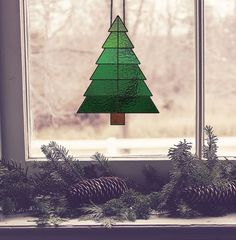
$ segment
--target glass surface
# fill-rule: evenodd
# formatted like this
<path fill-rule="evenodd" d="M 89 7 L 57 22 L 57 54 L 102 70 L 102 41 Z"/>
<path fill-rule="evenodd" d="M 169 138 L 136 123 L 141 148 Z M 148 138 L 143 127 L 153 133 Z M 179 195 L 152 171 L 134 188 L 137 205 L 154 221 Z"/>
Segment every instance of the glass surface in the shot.
<path fill-rule="evenodd" d="M 225 1 L 217 0 L 205 0 L 205 13 L 206 21 L 205 19 L 206 61 L 206 67 L 205 71 L 206 77 L 206 124 L 213 126 L 216 134 L 219 138 L 219 146 L 218 153 L 223 156 L 236 156 L 236 96 L 236 78 L 235 80 L 236 72 L 236 34 L 235 30 L 236 18 L 236 0 L 229 0 Z"/>
<path fill-rule="evenodd" d="M 119 64 L 119 66 L 118 70 L 116 65 L 110 65 L 109 68 L 105 65 L 98 65 L 98 66 L 92 76 L 91 79 L 92 80 L 117 79 L 118 75 L 119 77 L 119 79 L 125 79 L 123 80 L 131 79 L 142 80 L 146 80 L 145 76 L 144 75 L 138 65 L 125 65 Z M 118 73 L 119 71 L 119 75 Z"/>
<path fill-rule="evenodd" d="M 80 113 L 158 113 L 158 111 L 155 106 L 150 97 L 117 97 L 107 96 L 103 97 L 99 96 L 93 96 L 91 97 L 86 97 L 86 98 L 80 108 Z"/>
<path fill-rule="evenodd" d="M 104 49 L 103 53 L 102 53 L 97 62 L 97 64 L 140 64 L 140 63 L 132 49 L 119 49 L 119 51 L 116 50 L 118 49 L 114 49 L 106 48 L 108 49 Z"/>
<path fill-rule="evenodd" d="M 187 0 L 146 0 L 128 1 L 126 5 L 126 26 L 129 32 L 122 32 L 120 38 L 126 33 L 133 45 L 135 54 L 130 49 L 121 49 L 125 55 L 124 62 L 131 56 L 137 56 L 141 65 L 119 65 L 118 75 L 115 68 L 106 69 L 101 65 L 97 67 L 96 62 L 103 51 L 113 55 L 113 44 L 119 44 L 113 40 L 107 47 L 105 41 L 115 32 L 108 32 L 110 25 L 110 6 L 109 1 L 93 0 L 84 1 L 80 0 L 28 0 L 29 20 L 29 54 L 30 112 L 31 126 L 30 157 L 40 156 L 40 145 L 51 140 L 55 140 L 67 147 L 78 156 L 91 155 L 98 150 L 106 155 L 119 156 L 123 154 L 140 155 L 147 155 L 166 154 L 169 147 L 181 140 L 194 137 L 195 111 L 194 30 L 194 2 Z M 96 82 L 114 80 L 117 75 L 123 80 L 119 82 L 121 94 L 125 94 L 123 85 L 129 84 L 129 80 L 136 80 L 135 88 L 129 90 L 131 95 L 137 94 L 142 95 L 147 87 L 154 96 L 144 98 L 140 97 L 131 99 L 133 106 L 139 101 L 143 107 L 152 105 L 144 101 L 153 101 L 161 114 L 126 114 L 126 126 L 110 126 L 110 114 L 75 114 L 85 97 L 83 96 L 88 88 L 87 94 Z M 122 16 L 121 1 L 114 1 L 114 16 L 118 15 Z M 107 93 L 109 87 L 98 84 L 97 91 Z M 117 31 L 121 25 L 117 25 L 113 30 Z M 127 44 L 127 39 L 121 44 Z"/>
<path fill-rule="evenodd" d="M 151 92 L 143 81 L 135 80 L 122 80 L 118 81 L 114 80 L 101 80 L 99 81 L 93 81 L 88 88 L 84 95 L 85 96 L 113 96 L 117 95 L 122 96 L 152 96 Z M 117 90 L 118 87 L 118 92 Z"/>
<path fill-rule="evenodd" d="M 106 41 L 102 47 L 105 48 L 132 48 L 134 47 L 131 41 L 126 34 L 127 33 L 119 32 L 112 32 L 109 36 Z"/>
<path fill-rule="evenodd" d="M 135 76 L 140 74 L 141 69 L 136 68 L 137 72 L 132 71 L 133 75 L 129 76 L 131 80 L 123 80 L 119 75 L 119 68 L 124 69 L 124 66 L 131 65 L 138 65 L 140 63 L 132 50 L 133 46 L 124 31 L 127 31 L 122 21 L 119 16 L 117 16 L 111 26 L 109 31 L 114 32 L 114 37 L 110 35 L 103 46 L 104 50 L 97 63 L 99 66 L 103 66 L 104 72 L 101 72 L 101 77 L 106 79 L 110 75 L 109 71 L 104 69 L 116 68 L 116 75 L 114 79 L 102 81 L 95 81 L 95 84 L 91 83 L 89 87 L 84 95 L 86 98 L 81 105 L 77 113 L 159 113 L 151 99 L 147 98 L 153 95 L 151 93 L 145 84 L 135 78 Z M 104 75 L 108 72 L 108 76 Z M 125 35 L 120 35 L 121 32 Z M 126 76 L 126 73 L 121 74 Z"/>

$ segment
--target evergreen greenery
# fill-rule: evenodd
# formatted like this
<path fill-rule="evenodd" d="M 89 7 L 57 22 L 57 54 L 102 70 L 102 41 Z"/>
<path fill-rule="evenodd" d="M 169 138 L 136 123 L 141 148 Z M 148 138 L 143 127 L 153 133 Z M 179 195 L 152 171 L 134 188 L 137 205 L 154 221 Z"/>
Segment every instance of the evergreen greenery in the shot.
<path fill-rule="evenodd" d="M 231 206 L 222 206 L 216 203 L 217 204 L 189 204 L 183 200 L 183 192 L 187 187 L 208 186 L 213 186 L 223 191 L 228 182 L 232 181 L 234 177 L 233 172 L 235 167 L 228 160 L 222 161 L 217 158 L 217 137 L 214 135 L 212 127 L 206 125 L 205 132 L 207 138 L 203 153 L 206 161 L 198 159 L 198 157 L 191 153 L 191 144 L 184 141 L 172 148 L 170 148 L 168 155 L 173 163 L 173 167 L 170 176 L 170 181 L 163 188 L 160 193 L 158 210 L 173 216 L 187 217 L 190 215 L 221 215 L 228 212 L 230 208 L 232 210 Z"/>
<path fill-rule="evenodd" d="M 82 167 L 79 160 L 70 155 L 66 149 L 54 142 L 42 146 L 42 150 L 48 160 L 34 166 L 38 168 L 37 174 L 33 174 L 29 175 L 27 169 L 23 168 L 11 161 L 0 160 L 0 206 L 3 214 L 10 214 L 26 212 L 34 216 L 38 217 L 37 224 L 43 226 L 50 224 L 57 225 L 69 218 L 83 218 L 96 220 L 101 222 L 108 227 L 112 226 L 117 220 L 122 221 L 126 220 L 133 221 L 137 219 L 146 219 L 152 214 L 163 214 L 171 216 L 189 218 L 200 216 L 219 216 L 235 210 L 235 203 L 234 194 L 229 195 L 236 177 L 234 165 L 228 160 L 219 160 L 217 153 L 217 138 L 214 134 L 212 127 L 207 126 L 205 129 L 206 137 L 206 145 L 204 146 L 203 153 L 205 160 L 201 160 L 195 155 L 191 153 L 191 144 L 183 141 L 170 149 L 168 155 L 173 165 L 170 174 L 169 181 L 165 184 L 161 181 L 156 169 L 150 166 L 146 166 L 143 172 L 146 180 L 146 185 L 141 186 L 133 181 L 129 180 L 131 188 L 120 196 L 120 198 L 110 200 L 103 204 L 91 203 L 78 208 L 71 205 L 68 196 L 68 190 L 70 186 L 82 180 L 115 175 L 109 164 L 108 158 L 97 152 L 92 158 L 90 163 Z M 229 203 L 224 204 L 216 199 L 213 204 L 209 201 L 205 201 L 203 197 L 199 203 L 188 201 L 184 196 L 186 189 L 192 188 L 199 189 L 199 187 L 205 189 L 209 188 L 214 190 L 216 194 L 224 192 L 224 197 L 233 196 L 233 201 Z M 201 194 L 206 193 L 208 191 L 202 191 Z"/>
<path fill-rule="evenodd" d="M 143 170 L 143 172 L 145 179 L 145 184 L 142 186 L 141 191 L 148 194 L 149 193 L 153 192 L 160 191 L 162 187 L 164 184 L 164 182 L 157 172 L 157 170 L 153 167 L 149 165 L 146 165 Z"/>
<path fill-rule="evenodd" d="M 26 170 L 12 161 L 0 161 L 0 205 L 3 214 L 12 214 L 26 212 L 38 217 L 38 221 L 37 222 L 39 226 L 50 224 L 58 225 L 65 217 L 77 217 L 81 216 L 81 211 L 72 208 L 68 202 L 67 193 L 68 188 L 73 184 L 81 180 L 94 177 L 111 175 L 111 170 L 108 164 L 108 159 L 100 153 L 96 153 L 92 158 L 91 163 L 84 167 L 81 167 L 80 161 L 69 154 L 66 149 L 55 142 L 51 142 L 47 145 L 43 145 L 41 149 L 48 161 L 42 162 L 40 163 L 36 162 L 34 167 L 38 169 L 37 173 L 29 175 L 27 169 Z M 90 173 L 89 170 L 94 169 Z"/>
<path fill-rule="evenodd" d="M 101 205 L 97 205 L 91 204 L 81 209 L 86 214 L 90 214 L 86 216 L 95 220 L 103 222 L 103 220 L 111 219 L 111 222 L 118 221 L 126 221 L 124 220 L 134 221 L 137 219 L 148 219 L 151 213 L 153 205 L 155 206 L 157 198 L 153 196 L 157 193 L 154 193 L 147 195 L 141 193 L 131 189 L 126 192 L 122 194 L 122 196 L 118 199 L 113 199 Z"/>
<path fill-rule="evenodd" d="M 34 187 L 31 183 L 28 176 L 27 172 L 21 166 L 16 164 L 12 161 L 1 160 L 0 165 L 0 205 L 4 214 L 14 213 L 15 211 L 19 212 L 23 212 L 29 209 L 32 204 L 32 202 L 34 191 Z"/>
<path fill-rule="evenodd" d="M 67 200 L 59 195 L 60 196 L 40 196 L 36 197 L 34 201 L 35 205 L 34 214 L 37 218 L 36 222 L 39 226 L 43 226 L 52 225 L 57 226 L 62 222 L 66 220 L 65 216 L 68 216 L 67 210 L 68 206 L 67 204 Z"/>

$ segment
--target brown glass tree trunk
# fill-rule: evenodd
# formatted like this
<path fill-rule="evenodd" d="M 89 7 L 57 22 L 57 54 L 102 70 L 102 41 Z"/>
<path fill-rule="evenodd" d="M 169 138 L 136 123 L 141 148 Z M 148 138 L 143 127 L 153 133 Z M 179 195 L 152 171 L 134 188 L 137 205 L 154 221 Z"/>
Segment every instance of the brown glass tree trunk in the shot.
<path fill-rule="evenodd" d="M 125 113 L 111 113 L 110 116 L 110 125 L 125 125 Z"/>

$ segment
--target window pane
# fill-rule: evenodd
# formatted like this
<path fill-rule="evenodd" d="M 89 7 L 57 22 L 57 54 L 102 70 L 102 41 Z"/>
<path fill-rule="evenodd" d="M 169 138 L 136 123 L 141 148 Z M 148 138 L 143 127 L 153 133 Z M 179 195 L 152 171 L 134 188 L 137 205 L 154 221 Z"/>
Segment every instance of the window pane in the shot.
<path fill-rule="evenodd" d="M 31 128 L 30 157 L 37 157 L 40 153 L 39 148 L 42 143 L 46 143 L 50 140 L 56 140 L 70 149 L 75 153 L 80 155 L 90 155 L 97 151 L 110 155 L 116 156 L 124 154 L 140 155 L 166 154 L 169 147 L 183 138 L 190 138 L 193 142 L 195 118 L 195 102 L 194 43 L 194 5 L 192 1 L 186 0 L 147 0 L 127 1 L 126 8 L 126 26 L 128 30 L 128 35 L 132 43 L 124 42 L 130 46 L 135 45 L 133 51 L 141 63 L 139 66 L 143 74 L 138 69 L 136 65 L 124 65 L 124 72 L 128 72 L 125 77 L 122 70 L 119 77 L 125 80 L 121 84 L 122 94 L 130 83 L 126 79 L 134 70 L 137 74 L 137 87 L 139 95 L 153 93 L 151 98 L 161 114 L 126 114 L 126 126 L 110 126 L 110 114 L 75 114 L 84 99 L 84 93 L 93 94 L 94 88 L 106 97 L 112 90 L 114 78 L 107 85 L 100 89 L 97 81 L 107 82 L 103 77 L 104 71 L 108 74 L 115 75 L 112 69 L 94 72 L 97 67 L 96 63 L 103 50 L 101 46 L 111 47 L 105 42 L 109 34 L 109 1 L 91 0 L 84 1 L 80 0 L 28 0 L 29 17 L 29 70 L 30 100 L 29 104 L 30 110 Z M 114 15 L 119 13 L 122 18 L 122 11 L 119 5 L 120 1 L 115 1 Z M 88 89 L 92 80 L 94 84 Z"/>
<path fill-rule="evenodd" d="M 236 117 L 236 99 L 235 95 L 236 91 L 236 83 L 235 79 L 236 73 L 236 34 L 235 30 L 236 18 L 236 0 L 230 0 L 224 1 L 218 0 L 205 0 L 206 8 L 205 12 L 206 18 L 206 24 L 205 28 L 206 36 L 206 123 L 213 126 L 217 135 L 219 136 L 219 154 L 225 156 L 236 155 L 236 125 L 235 121 Z"/>

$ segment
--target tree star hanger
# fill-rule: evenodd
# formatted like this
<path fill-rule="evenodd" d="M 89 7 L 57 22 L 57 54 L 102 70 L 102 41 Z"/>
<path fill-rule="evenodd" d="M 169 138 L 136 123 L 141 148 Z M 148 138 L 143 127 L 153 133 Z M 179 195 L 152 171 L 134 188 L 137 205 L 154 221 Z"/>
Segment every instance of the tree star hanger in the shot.
<path fill-rule="evenodd" d="M 134 46 L 127 35 L 128 31 L 124 23 L 125 21 L 125 6 L 123 3 L 123 22 L 118 15 L 111 25 L 109 30 L 110 34 L 103 45 L 103 51 L 96 63 L 98 65 L 91 77 L 92 81 L 84 95 L 86 97 L 79 109 L 76 113 L 110 113 L 110 125 L 125 125 L 125 113 L 160 113 L 151 99 L 152 94 L 145 83 L 146 78 L 139 67 L 140 62 L 133 51 Z M 111 0 L 111 21 L 112 19 L 112 2 Z"/>

